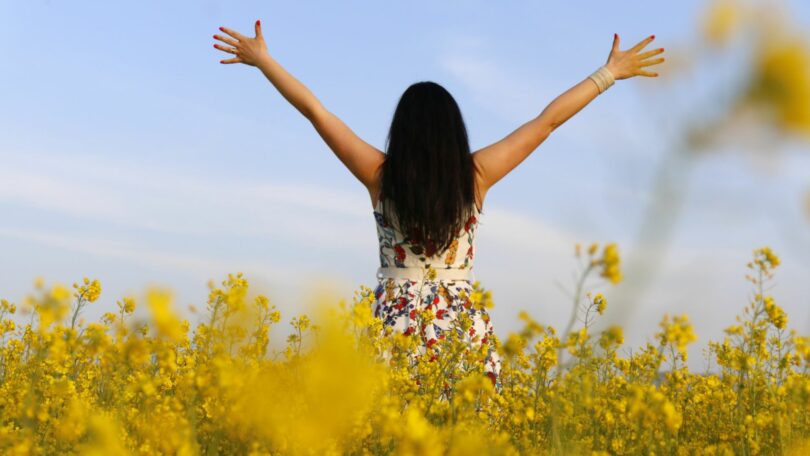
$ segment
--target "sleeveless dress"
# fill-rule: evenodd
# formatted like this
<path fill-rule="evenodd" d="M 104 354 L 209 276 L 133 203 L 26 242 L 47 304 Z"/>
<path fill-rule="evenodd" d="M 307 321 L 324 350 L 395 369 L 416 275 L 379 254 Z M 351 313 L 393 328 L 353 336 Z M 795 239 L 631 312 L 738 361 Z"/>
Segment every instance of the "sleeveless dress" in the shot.
<path fill-rule="evenodd" d="M 421 342 L 420 353 L 425 353 L 426 349 L 445 337 L 448 330 L 453 330 L 451 323 L 461 311 L 468 315 L 473 324 L 464 336 L 465 341 L 472 344 L 484 344 L 489 346 L 483 369 L 497 390 L 501 389 L 500 373 L 501 361 L 492 341 L 493 327 L 486 309 L 476 309 L 468 298 L 472 293 L 474 280 L 444 279 L 436 278 L 432 280 L 420 276 L 404 278 L 378 277 L 374 294 L 376 298 L 372 306 L 374 316 L 383 320 L 384 324 L 406 335 L 419 332 Z M 419 244 L 413 244 L 383 215 L 383 195 L 373 210 L 378 234 L 380 266 L 384 268 L 425 268 L 429 265 L 436 269 L 473 269 L 474 239 L 480 215 L 477 204 L 474 204 L 474 213 L 466 222 L 447 250 L 440 255 L 429 251 Z M 432 308 L 435 316 L 432 324 L 420 325 L 414 315 L 427 307 Z M 461 296 L 463 290 L 466 298 Z"/>

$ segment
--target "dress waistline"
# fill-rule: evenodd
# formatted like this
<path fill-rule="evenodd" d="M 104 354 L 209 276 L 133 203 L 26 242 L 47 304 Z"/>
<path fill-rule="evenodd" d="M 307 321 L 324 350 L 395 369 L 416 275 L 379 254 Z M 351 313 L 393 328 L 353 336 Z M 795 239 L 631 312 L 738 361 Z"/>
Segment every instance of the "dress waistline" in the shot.
<path fill-rule="evenodd" d="M 390 278 L 402 278 L 416 281 L 420 281 L 427 276 L 427 269 L 419 267 L 377 267 L 377 279 Z M 467 280 L 471 282 L 475 281 L 474 273 L 472 269 L 446 268 L 433 268 L 436 272 L 436 279 L 455 280 Z"/>

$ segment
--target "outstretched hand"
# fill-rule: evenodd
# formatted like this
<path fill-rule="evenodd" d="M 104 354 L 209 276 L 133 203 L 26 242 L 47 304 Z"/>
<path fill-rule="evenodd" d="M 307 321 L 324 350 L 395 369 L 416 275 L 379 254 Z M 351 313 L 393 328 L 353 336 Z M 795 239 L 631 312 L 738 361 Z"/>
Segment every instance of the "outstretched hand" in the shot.
<path fill-rule="evenodd" d="M 234 39 L 214 34 L 212 37 L 232 46 L 233 47 L 229 47 L 214 43 L 214 47 L 225 52 L 236 55 L 236 57 L 220 61 L 220 63 L 226 64 L 235 63 L 243 63 L 252 66 L 256 66 L 259 61 L 267 55 L 267 47 L 261 32 L 261 25 L 258 19 L 255 24 L 255 37 L 251 38 L 225 27 L 219 27 L 219 29 L 234 38 Z"/>
<path fill-rule="evenodd" d="M 616 80 L 625 79 L 638 75 L 652 77 L 657 77 L 659 73 L 642 70 L 641 68 L 660 63 L 665 60 L 664 57 L 652 60 L 645 60 L 664 51 L 664 47 L 638 54 L 641 49 L 652 41 L 655 36 L 653 35 L 643 40 L 631 48 L 625 51 L 619 51 L 619 39 L 618 34 L 614 34 L 614 40 L 611 52 L 605 65 L 612 74 Z"/>

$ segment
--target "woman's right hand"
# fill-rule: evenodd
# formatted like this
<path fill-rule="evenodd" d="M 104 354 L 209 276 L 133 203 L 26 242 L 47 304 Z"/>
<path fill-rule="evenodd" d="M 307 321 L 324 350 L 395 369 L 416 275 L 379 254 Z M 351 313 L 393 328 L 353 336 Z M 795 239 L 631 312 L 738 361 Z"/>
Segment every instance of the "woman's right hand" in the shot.
<path fill-rule="evenodd" d="M 605 66 L 613 75 L 615 80 L 626 79 L 638 75 L 652 77 L 657 77 L 659 73 L 642 70 L 642 68 L 660 63 L 666 60 L 663 57 L 651 60 L 645 60 L 664 51 L 664 47 L 638 54 L 641 49 L 652 41 L 655 36 L 653 35 L 643 40 L 631 48 L 625 51 L 619 51 L 619 39 L 618 34 L 614 34 L 614 40 L 612 49 Z"/>

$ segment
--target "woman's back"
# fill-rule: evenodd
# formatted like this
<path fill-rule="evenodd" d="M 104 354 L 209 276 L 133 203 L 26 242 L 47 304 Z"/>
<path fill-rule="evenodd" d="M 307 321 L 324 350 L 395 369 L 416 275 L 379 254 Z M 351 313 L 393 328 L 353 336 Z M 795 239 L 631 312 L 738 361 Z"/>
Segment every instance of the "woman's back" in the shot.
<path fill-rule="evenodd" d="M 449 248 L 442 252 L 436 252 L 431 243 L 415 242 L 397 229 L 395 215 L 391 221 L 384 216 L 383 205 L 392 203 L 381 198 L 374 211 L 378 236 L 380 265 L 377 276 L 378 284 L 374 291 L 375 299 L 372 310 L 375 317 L 381 318 L 386 325 L 403 334 L 408 335 L 418 332 L 422 342 L 419 352 L 424 353 L 440 340 L 445 338 L 448 330 L 462 331 L 452 324 L 460 314 L 465 312 L 473 323 L 465 334 L 458 334 L 469 342 L 488 345 L 489 349 L 484 370 L 497 388 L 500 388 L 500 361 L 493 342 L 493 327 L 486 309 L 474 306 L 471 300 L 474 279 L 472 275 L 475 233 L 480 219 L 479 209 L 475 204 L 473 214 L 466 220 L 451 243 Z M 420 323 L 418 315 L 422 310 L 432 310 L 433 321 Z M 436 277 L 431 279 L 426 275 L 428 265 L 436 271 Z M 388 213 L 395 214 L 390 208 Z"/>
<path fill-rule="evenodd" d="M 395 211 L 390 211 L 393 216 L 392 220 L 386 219 L 383 209 L 383 204 L 392 204 L 390 200 L 386 201 L 382 197 L 378 202 L 374 211 L 379 243 L 380 268 L 416 268 L 423 269 L 430 266 L 436 269 L 457 269 L 472 270 L 474 255 L 474 239 L 480 213 L 475 204 L 473 214 L 466 220 L 449 247 L 443 252 L 437 252 L 433 243 L 427 242 L 424 246 L 420 243 L 414 242 L 397 229 Z"/>

